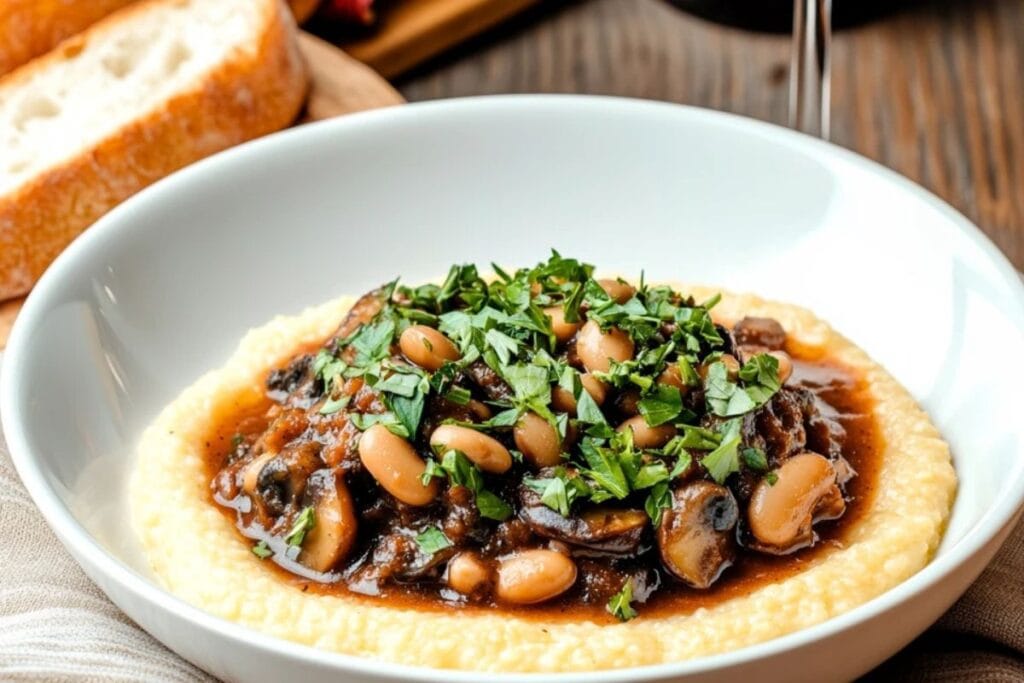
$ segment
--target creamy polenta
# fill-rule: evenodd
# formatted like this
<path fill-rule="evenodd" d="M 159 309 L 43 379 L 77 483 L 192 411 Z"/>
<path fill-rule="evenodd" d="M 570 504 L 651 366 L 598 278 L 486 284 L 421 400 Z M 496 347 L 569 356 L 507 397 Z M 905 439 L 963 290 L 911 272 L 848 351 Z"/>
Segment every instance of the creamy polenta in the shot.
<path fill-rule="evenodd" d="M 202 459 L 203 441 L 230 411 L 240 393 L 262 391 L 268 369 L 286 362 L 297 348 L 329 338 L 354 301 L 342 298 L 291 317 L 279 317 L 248 334 L 224 366 L 205 375 L 169 405 L 143 435 L 130 488 L 132 518 L 155 576 L 169 591 L 207 612 L 271 635 L 326 650 L 404 664 L 492 672 L 549 672 L 598 670 L 678 661 L 734 650 L 811 626 L 856 607 L 910 577 L 929 562 L 940 540 L 954 499 L 956 480 L 947 445 L 911 395 L 867 355 L 806 310 L 745 295 L 725 294 L 712 312 L 716 321 L 730 323 L 746 316 L 767 316 L 780 322 L 788 335 L 787 347 L 802 358 L 827 359 L 859 373 L 875 403 L 875 422 L 881 445 L 876 492 L 844 538 L 844 547 L 818 555 L 804 571 L 745 595 L 719 601 L 688 614 L 640 617 L 623 624 L 594 620 L 571 621 L 486 610 L 416 610 L 340 595 L 307 593 L 290 584 L 240 540 L 231 520 L 209 501 L 210 480 Z M 718 290 L 685 288 L 699 299 Z"/>

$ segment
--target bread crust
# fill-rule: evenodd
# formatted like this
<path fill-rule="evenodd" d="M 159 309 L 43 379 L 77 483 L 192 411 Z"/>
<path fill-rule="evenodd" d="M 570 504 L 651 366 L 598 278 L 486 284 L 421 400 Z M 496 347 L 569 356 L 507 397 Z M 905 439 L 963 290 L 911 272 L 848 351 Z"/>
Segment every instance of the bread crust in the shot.
<path fill-rule="evenodd" d="M 81 32 L 96 22 L 117 10 L 137 0 L 3 0 L 0 4 L 0 76 L 51 50 L 62 41 Z M 303 23 L 315 12 L 320 0 L 288 0 L 291 9 L 299 24 Z"/>
<path fill-rule="evenodd" d="M 297 45 L 295 21 L 281 0 L 262 0 L 266 15 L 256 49 L 237 49 L 199 81 L 81 153 L 51 167 L 0 198 L 0 300 L 26 293 L 61 250 L 85 229 L 114 206 L 155 181 L 195 161 L 242 142 L 281 129 L 293 121 L 301 109 L 307 89 L 307 71 Z M 165 0 L 145 0 L 120 11 L 65 42 L 49 54 L 0 80 L 0 88 L 14 87 L 33 70 L 49 69 L 96 35 L 115 30 L 113 26 Z"/>
<path fill-rule="evenodd" d="M 47 52 L 63 40 L 80 32 L 97 21 L 136 0 L 3 0 L 0 4 L 0 76 L 38 56 Z"/>

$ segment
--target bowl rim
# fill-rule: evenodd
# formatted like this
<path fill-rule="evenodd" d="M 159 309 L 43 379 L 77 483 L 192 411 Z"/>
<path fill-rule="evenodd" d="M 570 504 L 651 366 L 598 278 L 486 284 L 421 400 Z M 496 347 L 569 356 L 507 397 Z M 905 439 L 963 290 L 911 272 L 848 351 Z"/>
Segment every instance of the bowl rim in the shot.
<path fill-rule="evenodd" d="M 482 672 L 431 668 L 382 661 L 322 650 L 272 636 L 208 613 L 181 600 L 104 549 L 80 523 L 54 490 L 29 446 L 28 431 L 19 399 L 27 382 L 22 359 L 31 354 L 31 336 L 62 286 L 62 280 L 91 262 L 90 254 L 117 233 L 138 228 L 137 214 L 143 214 L 148 202 L 164 194 L 173 194 L 184 179 L 242 169 L 251 162 L 334 131 L 375 130 L 406 126 L 426 115 L 444 116 L 453 110 L 485 117 L 516 109 L 552 108 L 624 113 L 633 116 L 665 114 L 687 118 L 688 125 L 729 127 L 741 136 L 763 138 L 789 150 L 848 163 L 930 206 L 984 253 L 1013 291 L 1024 312 L 1024 287 L 1009 260 L 980 229 L 942 199 L 895 172 L 848 149 L 777 125 L 734 114 L 672 103 L 608 96 L 538 94 L 481 96 L 423 102 L 351 114 L 286 130 L 237 146 L 189 166 L 152 185 L 109 212 L 71 244 L 46 271 L 29 296 L 12 330 L 0 375 L 0 418 L 15 468 L 45 520 L 80 565 L 89 566 L 134 599 L 167 612 L 202 629 L 211 630 L 237 647 L 252 647 L 271 652 L 287 660 L 313 662 L 327 669 L 413 681 L 445 682 L 478 680 Z M 564 673 L 487 673 L 488 678 L 504 682 L 549 680 L 596 683 L 627 678 L 636 681 L 703 673 L 772 656 L 827 638 L 864 622 L 940 584 L 1011 525 L 1024 507 L 1024 475 L 1006 484 L 998 496 L 964 536 L 912 576 L 879 595 L 833 618 L 773 639 L 728 652 L 682 661 L 617 669 Z"/>

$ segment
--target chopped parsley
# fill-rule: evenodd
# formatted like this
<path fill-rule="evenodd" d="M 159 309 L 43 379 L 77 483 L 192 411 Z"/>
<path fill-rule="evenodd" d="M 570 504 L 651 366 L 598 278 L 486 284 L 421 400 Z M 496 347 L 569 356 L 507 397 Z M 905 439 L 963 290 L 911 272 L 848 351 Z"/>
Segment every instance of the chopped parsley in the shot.
<path fill-rule="evenodd" d="M 632 579 L 627 579 L 619 592 L 614 595 L 609 601 L 606 607 L 607 611 L 614 616 L 620 621 L 625 622 L 633 619 L 638 616 L 637 611 L 633 608 L 631 604 L 633 600 L 633 584 Z"/>
<path fill-rule="evenodd" d="M 659 482 L 653 486 L 644 503 L 644 508 L 651 520 L 655 528 L 660 526 L 664 510 L 670 508 L 672 503 L 671 493 L 667 482 Z"/>
<path fill-rule="evenodd" d="M 743 381 L 743 385 L 729 380 L 726 365 L 720 361 L 715 362 L 710 365 L 705 385 L 706 397 L 709 409 L 716 415 L 723 417 L 740 416 L 764 405 L 782 387 L 778 375 L 778 359 L 768 354 L 758 354 L 742 366 L 739 372 L 739 379 Z"/>
<path fill-rule="evenodd" d="M 739 471 L 740 466 L 739 449 L 741 438 L 740 432 L 741 424 L 740 419 L 733 419 L 723 423 L 721 434 L 721 440 L 717 447 L 701 459 L 701 463 L 711 477 L 719 484 L 723 484 L 730 475 Z"/>
<path fill-rule="evenodd" d="M 761 449 L 754 447 L 743 447 L 740 451 L 740 456 L 742 464 L 754 471 L 759 472 L 764 472 L 768 470 L 769 466 L 766 455 Z"/>
<path fill-rule="evenodd" d="M 421 552 L 427 555 L 432 555 L 453 545 L 450 539 L 436 526 L 430 526 L 415 537 L 416 542 Z"/>
<path fill-rule="evenodd" d="M 503 521 L 512 515 L 512 508 L 498 496 L 485 488 L 483 474 L 475 464 L 459 451 L 451 449 L 443 452 L 440 464 L 433 460 L 428 461 L 421 479 L 426 486 L 432 477 L 447 478 L 453 485 L 464 486 L 474 493 L 476 505 L 482 517 L 498 521 Z"/>
<path fill-rule="evenodd" d="M 345 395 L 338 398 L 328 398 L 321 407 L 318 412 L 322 415 L 328 415 L 333 414 L 346 407 L 351 400 L 351 396 Z"/>
<path fill-rule="evenodd" d="M 744 440 L 743 418 L 767 404 L 781 388 L 778 358 L 765 352 L 739 362 L 710 313 L 721 297 L 717 295 L 701 302 L 668 287 L 641 281 L 627 301 L 614 300 L 594 277 L 592 266 L 553 251 L 548 259 L 532 268 L 505 271 L 495 264 L 496 279 L 487 282 L 474 265 L 453 265 L 443 283 L 408 287 L 392 281 L 379 290 L 381 310 L 370 320 L 317 353 L 310 364 L 319 414 L 327 416 L 342 412 L 354 428 L 363 431 L 378 423 L 427 454 L 427 431 L 440 421 L 478 430 L 501 441 L 514 457 L 513 472 L 521 472 L 525 455 L 511 448 L 516 424 L 525 413 L 535 413 L 555 429 L 564 449 L 560 464 L 521 478 L 544 506 L 567 518 L 592 505 L 644 510 L 657 529 L 673 505 L 673 492 L 680 482 L 703 476 L 721 484 L 743 469 L 773 483 L 776 478 L 765 452 Z M 503 497 L 515 489 L 483 471 L 462 452 L 439 446 L 428 459 L 421 480 L 426 487 L 434 478 L 470 490 L 481 519 L 507 521 L 516 511 Z M 567 323 L 591 321 L 603 330 L 618 329 L 628 336 L 636 352 L 632 358 L 610 362 L 607 371 L 588 373 L 556 338 L 547 311 L 560 308 Z M 398 351 L 403 331 L 420 323 L 436 329 L 456 346 L 459 356 L 428 370 L 412 363 Z M 622 396 L 635 395 L 636 411 L 650 427 L 670 427 L 674 435 L 668 443 L 654 448 L 637 446 L 631 429 L 617 430 L 624 413 Z M 454 545 L 438 526 L 418 527 L 413 536 L 422 555 L 433 555 Z M 305 507 L 296 516 L 284 540 L 292 548 L 299 548 L 316 522 L 314 507 Z M 623 622 L 635 617 L 632 579 L 608 602 L 607 610 Z M 584 387 L 583 380 L 600 380 L 609 393 L 600 405 Z M 344 393 L 353 385 L 373 390 L 372 404 Z M 275 553 L 262 541 L 251 549 L 261 559 Z M 486 420 L 479 413 L 482 402 L 490 413 Z M 333 427 L 339 419 L 323 421 Z"/>
<path fill-rule="evenodd" d="M 306 537 L 307 533 L 315 527 L 316 521 L 315 511 L 312 505 L 304 508 L 297 517 L 285 538 L 285 542 L 290 546 L 297 547 L 301 547 Z"/>
<path fill-rule="evenodd" d="M 564 466 L 554 468 L 554 477 L 540 479 L 528 477 L 524 478 L 524 484 L 541 495 L 541 502 L 548 507 L 564 516 L 568 516 L 571 507 L 574 501 L 590 496 L 592 489 L 579 477 L 571 477 Z"/>
<path fill-rule="evenodd" d="M 683 410 L 681 391 L 677 387 L 659 384 L 644 398 L 639 401 L 638 408 L 648 425 L 656 426 L 668 423 L 675 419 Z"/>
<path fill-rule="evenodd" d="M 251 548 L 252 553 L 261 559 L 266 559 L 274 554 L 272 550 L 269 547 L 265 540 L 261 540 Z"/>

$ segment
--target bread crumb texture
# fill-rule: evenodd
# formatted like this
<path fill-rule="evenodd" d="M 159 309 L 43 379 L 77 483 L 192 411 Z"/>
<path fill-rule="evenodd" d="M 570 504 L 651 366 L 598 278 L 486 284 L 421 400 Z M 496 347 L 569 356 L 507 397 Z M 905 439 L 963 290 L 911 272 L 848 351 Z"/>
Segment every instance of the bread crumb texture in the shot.
<path fill-rule="evenodd" d="M 299 344 L 322 341 L 332 332 L 353 300 L 347 297 L 306 311 L 295 317 L 280 317 L 248 334 L 225 366 L 206 375 L 178 397 L 143 435 L 130 488 L 132 518 L 155 575 L 168 590 L 201 609 L 271 635 L 327 650 L 404 664 L 492 672 L 551 672 L 597 670 L 679 661 L 738 649 L 808 627 L 847 611 L 898 584 L 926 565 L 939 543 L 955 496 L 956 480 L 947 445 L 911 396 L 881 366 L 807 310 L 746 295 L 725 294 L 714 316 L 728 323 L 748 314 L 778 319 L 802 351 L 840 362 L 862 374 L 877 404 L 877 427 L 884 444 L 876 498 L 850 533 L 848 545 L 789 579 L 685 615 L 639 619 L 623 624 L 532 620 L 495 613 L 398 609 L 339 596 L 312 595 L 285 584 L 240 541 L 230 520 L 207 500 L 208 485 L 201 460 L 202 441 L 241 390 L 261 388 L 267 369 L 286 360 Z M 700 298 L 718 290 L 686 288 Z"/>

